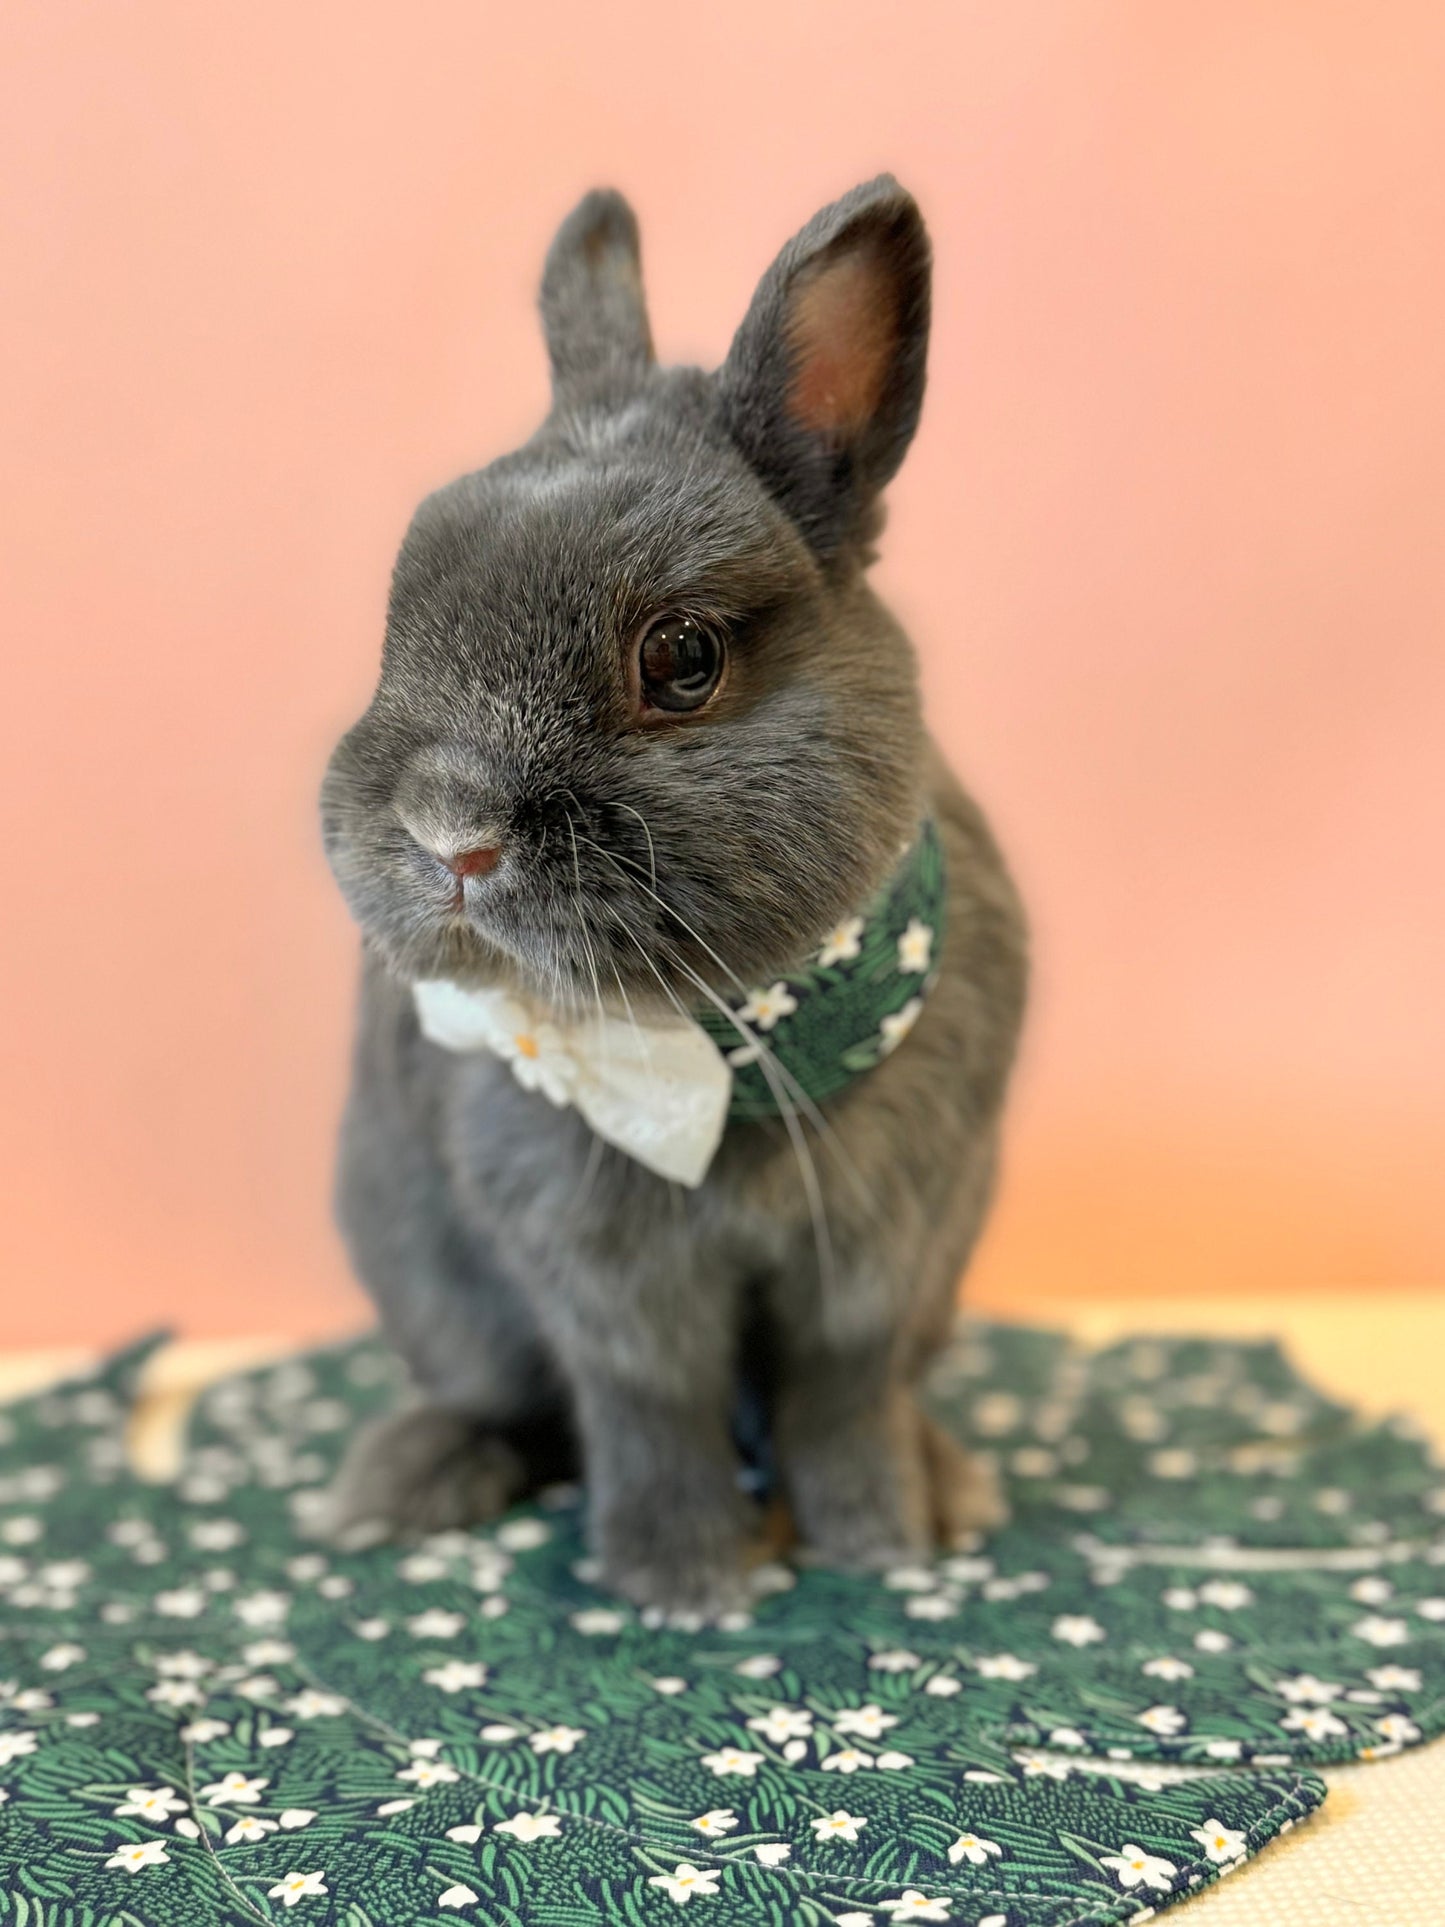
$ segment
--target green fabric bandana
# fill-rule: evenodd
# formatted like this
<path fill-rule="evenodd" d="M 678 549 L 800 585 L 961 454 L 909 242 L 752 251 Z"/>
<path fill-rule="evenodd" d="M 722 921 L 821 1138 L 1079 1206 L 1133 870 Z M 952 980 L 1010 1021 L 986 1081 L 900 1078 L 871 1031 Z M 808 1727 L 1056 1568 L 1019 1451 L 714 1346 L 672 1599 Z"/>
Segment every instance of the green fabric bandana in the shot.
<path fill-rule="evenodd" d="M 779 1115 L 778 1095 L 821 1103 L 885 1058 L 908 1035 L 934 982 L 946 911 L 946 867 L 936 824 L 929 817 L 890 878 L 858 913 L 844 919 L 797 971 L 730 1003 L 736 1024 L 714 1007 L 695 1013 L 734 1071 L 729 1117 L 742 1121 Z M 764 1051 L 776 1062 L 761 1063 Z"/>

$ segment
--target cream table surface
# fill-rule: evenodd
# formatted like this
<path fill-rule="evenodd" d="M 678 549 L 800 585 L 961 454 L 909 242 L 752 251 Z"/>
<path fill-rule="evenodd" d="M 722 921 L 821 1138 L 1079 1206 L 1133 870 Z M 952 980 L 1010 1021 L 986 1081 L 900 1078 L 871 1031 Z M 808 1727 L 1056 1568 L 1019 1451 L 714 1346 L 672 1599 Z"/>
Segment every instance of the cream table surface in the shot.
<path fill-rule="evenodd" d="M 1230 1879 L 1167 1913 L 1183 1927 L 1443 1927 L 1445 1908 L 1440 1872 L 1445 1842 L 1445 1747 L 1445 1740 L 1386 1762 L 1326 1770 L 1331 1796 L 1321 1811 Z M 1440 1441 L 1445 1441 L 1445 1293 L 1372 1291 L 1318 1296 L 1113 1300 L 1088 1304 L 1042 1298 L 989 1303 L 989 1315 L 1066 1328 L 1087 1344 L 1101 1344 L 1135 1332 L 1204 1333 L 1221 1338 L 1275 1336 L 1287 1346 L 1300 1370 L 1323 1389 L 1371 1414 L 1410 1412 Z M 272 1336 L 239 1340 L 179 1341 L 164 1348 L 150 1363 L 130 1442 L 136 1465 L 151 1476 L 164 1476 L 175 1460 L 183 1417 L 197 1391 L 218 1376 L 265 1362 L 296 1348 L 292 1340 Z M 35 1389 L 91 1363 L 92 1353 L 69 1349 L 0 1354 L 0 1399 Z"/>

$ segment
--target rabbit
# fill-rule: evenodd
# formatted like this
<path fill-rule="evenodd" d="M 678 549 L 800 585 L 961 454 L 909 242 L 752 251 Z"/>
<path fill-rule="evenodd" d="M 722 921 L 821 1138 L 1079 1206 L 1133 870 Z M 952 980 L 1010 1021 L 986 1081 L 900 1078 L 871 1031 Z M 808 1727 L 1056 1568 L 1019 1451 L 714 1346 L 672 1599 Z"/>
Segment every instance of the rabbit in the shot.
<path fill-rule="evenodd" d="M 771 1463 L 806 1558 L 859 1572 L 889 1568 L 1000 1519 L 999 1495 L 983 1469 L 923 1416 L 915 1388 L 951 1327 L 957 1287 L 991 1199 L 1002 1106 L 1025 1001 L 1027 941 L 1021 903 L 988 827 L 925 733 L 912 646 L 868 585 L 885 487 L 904 457 L 921 411 L 930 305 L 930 244 L 915 200 L 884 175 L 823 208 L 784 248 L 764 277 L 719 371 L 655 363 L 633 212 L 616 192 L 592 191 L 561 225 L 546 259 L 539 300 L 554 392 L 551 413 L 525 445 L 430 495 L 414 515 L 394 570 L 377 693 L 330 758 L 321 803 L 327 859 L 364 937 L 359 1032 L 341 1139 L 337 1205 L 344 1240 L 413 1384 L 404 1404 L 355 1438 L 314 1523 L 330 1537 L 426 1534 L 481 1522 L 551 1482 L 584 1475 L 589 1541 L 606 1587 L 655 1614 L 718 1617 L 746 1606 L 757 1512 L 742 1486 L 733 1420 L 742 1381 L 762 1390 Z M 946 856 L 947 918 L 933 984 L 909 1037 L 814 1116 L 728 1122 L 706 1177 L 689 1190 L 618 1150 L 488 1052 L 443 1049 L 421 1032 L 411 986 L 439 979 L 647 1021 L 783 975 L 879 887 L 930 812 Z"/>

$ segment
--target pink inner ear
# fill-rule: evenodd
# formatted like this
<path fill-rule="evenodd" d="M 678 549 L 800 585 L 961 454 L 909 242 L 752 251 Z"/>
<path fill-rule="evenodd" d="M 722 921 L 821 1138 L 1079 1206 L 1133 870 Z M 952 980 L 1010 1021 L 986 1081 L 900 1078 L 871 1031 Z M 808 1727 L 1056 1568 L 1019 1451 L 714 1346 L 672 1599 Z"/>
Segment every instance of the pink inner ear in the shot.
<path fill-rule="evenodd" d="M 897 342 L 897 303 L 894 285 L 883 261 L 870 250 L 856 250 L 815 271 L 791 298 L 787 332 L 792 353 L 792 376 L 786 402 L 788 412 L 804 429 L 844 440 L 864 428 L 877 409 Z"/>

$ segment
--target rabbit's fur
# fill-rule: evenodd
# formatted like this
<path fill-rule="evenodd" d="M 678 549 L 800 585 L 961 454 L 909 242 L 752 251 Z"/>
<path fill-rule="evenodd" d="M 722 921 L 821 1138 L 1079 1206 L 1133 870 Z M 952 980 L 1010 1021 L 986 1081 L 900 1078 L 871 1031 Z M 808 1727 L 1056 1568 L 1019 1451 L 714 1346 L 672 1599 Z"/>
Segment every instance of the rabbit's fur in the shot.
<path fill-rule="evenodd" d="M 538 1484 L 585 1465 L 593 1542 L 608 1583 L 642 1605 L 711 1614 L 741 1603 L 749 1526 L 731 1427 L 741 1372 L 767 1387 L 772 1456 L 802 1539 L 823 1560 L 876 1569 L 994 1516 L 988 1483 L 922 1419 L 912 1389 L 943 1336 L 993 1182 L 999 1114 L 1023 1005 L 1026 948 L 1019 903 L 988 829 L 923 732 L 912 648 L 865 581 L 882 489 L 906 452 L 921 406 L 929 301 L 928 239 L 912 199 L 884 176 L 822 211 L 767 273 L 719 373 L 654 365 L 632 213 L 613 193 L 590 194 L 560 229 L 541 290 L 555 406 L 530 443 L 423 502 L 396 564 L 378 692 L 333 756 L 322 796 L 327 854 L 366 938 L 360 1033 L 342 1143 L 339 1213 L 353 1259 L 415 1381 L 416 1400 L 357 1440 L 324 1509 L 324 1529 L 434 1530 L 482 1520 Z M 435 976 L 642 1016 L 783 976 L 880 885 L 931 808 L 947 855 L 948 909 L 937 982 L 907 1043 L 826 1105 L 826 1131 L 781 1121 L 732 1123 L 703 1184 L 685 1192 L 595 1139 L 577 1114 L 522 1088 L 493 1056 L 449 1054 L 420 1036 L 408 984 Z M 727 634 L 727 679 L 703 713 L 638 728 L 627 676 L 640 625 L 659 611 L 685 611 Z M 498 868 L 459 885 L 435 853 L 501 845 Z"/>

